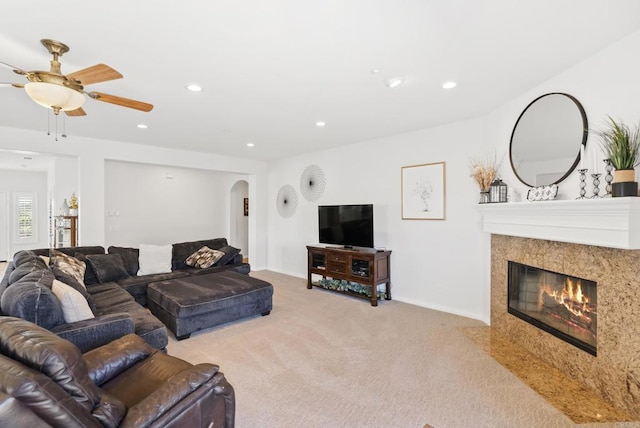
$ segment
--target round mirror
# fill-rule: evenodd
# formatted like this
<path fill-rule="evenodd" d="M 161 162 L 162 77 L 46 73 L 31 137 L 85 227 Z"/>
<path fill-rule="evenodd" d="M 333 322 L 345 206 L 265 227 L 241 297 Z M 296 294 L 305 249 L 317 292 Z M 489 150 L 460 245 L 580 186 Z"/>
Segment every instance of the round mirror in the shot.
<path fill-rule="evenodd" d="M 578 100 L 568 94 L 560 93 L 551 93 L 540 96 L 530 103 L 521 114 L 513 129 L 510 145 L 510 159 L 513 171 L 521 182 L 529 186 L 534 187 L 558 183 L 565 179 L 575 168 L 579 161 L 581 145 L 585 145 L 588 133 L 588 126 L 586 114 Z"/>

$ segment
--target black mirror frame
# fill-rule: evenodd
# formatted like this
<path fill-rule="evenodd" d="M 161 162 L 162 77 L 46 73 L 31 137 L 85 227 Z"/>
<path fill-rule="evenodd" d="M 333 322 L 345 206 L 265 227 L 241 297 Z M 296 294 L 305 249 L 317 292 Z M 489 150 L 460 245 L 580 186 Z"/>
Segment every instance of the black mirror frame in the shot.
<path fill-rule="evenodd" d="M 534 186 L 524 181 L 517 172 L 513 162 L 512 149 L 515 132 L 520 121 L 529 108 L 537 101 L 549 95 L 562 95 L 571 99 L 578 108 L 583 122 L 583 136 L 581 144 L 586 150 L 586 145 L 588 134 L 588 120 L 584 109 L 580 102 L 574 97 L 568 94 L 559 92 L 553 92 L 551 93 L 543 94 L 529 103 L 519 116 L 515 124 L 511 134 L 509 150 L 509 158 L 512 170 L 517 179 L 526 186 L 533 187 Z M 562 177 L 549 185 L 554 184 L 558 184 L 564 180 L 574 171 L 578 164 L 580 159 L 580 149 L 578 149 L 578 154 L 573 164 Z"/>

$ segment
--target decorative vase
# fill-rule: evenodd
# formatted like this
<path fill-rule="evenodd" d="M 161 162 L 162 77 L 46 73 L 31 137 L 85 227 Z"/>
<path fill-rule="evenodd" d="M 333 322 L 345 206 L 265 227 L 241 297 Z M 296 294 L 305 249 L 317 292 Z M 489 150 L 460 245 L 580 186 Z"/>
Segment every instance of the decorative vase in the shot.
<path fill-rule="evenodd" d="M 60 215 L 66 216 L 69 215 L 70 208 L 66 198 L 65 198 L 60 208 Z"/>
<path fill-rule="evenodd" d="M 490 192 L 488 191 L 481 191 L 480 193 L 480 197 L 479 204 L 491 203 L 490 196 Z"/>
<path fill-rule="evenodd" d="M 70 208 L 69 213 L 70 216 L 77 216 L 78 214 L 78 209 L 76 208 Z"/>
<path fill-rule="evenodd" d="M 635 180 L 635 169 L 630 169 L 628 170 L 617 170 L 613 171 L 614 179 L 612 185 L 612 196 L 617 197 L 638 196 L 638 184 Z"/>

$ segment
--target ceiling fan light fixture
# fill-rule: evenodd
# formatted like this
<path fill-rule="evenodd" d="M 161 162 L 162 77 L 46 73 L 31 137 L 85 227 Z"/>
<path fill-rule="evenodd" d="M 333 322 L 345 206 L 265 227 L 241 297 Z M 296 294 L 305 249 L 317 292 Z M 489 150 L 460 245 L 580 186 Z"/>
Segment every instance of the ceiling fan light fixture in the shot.
<path fill-rule="evenodd" d="M 43 106 L 55 110 L 70 111 L 78 109 L 84 104 L 85 100 L 84 95 L 77 91 L 54 83 L 38 82 L 30 82 L 24 85 L 24 89 L 32 100 Z"/>

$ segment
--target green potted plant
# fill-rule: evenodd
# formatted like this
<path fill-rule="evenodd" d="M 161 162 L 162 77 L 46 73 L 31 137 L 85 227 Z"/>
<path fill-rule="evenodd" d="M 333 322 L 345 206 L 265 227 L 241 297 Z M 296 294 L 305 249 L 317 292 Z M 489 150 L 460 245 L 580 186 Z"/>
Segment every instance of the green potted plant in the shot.
<path fill-rule="evenodd" d="M 633 130 L 622 122 L 617 122 L 609 116 L 609 121 L 607 129 L 597 132 L 606 155 L 615 169 L 614 174 L 614 180 L 612 186 L 612 197 L 631 196 L 638 196 L 638 184 L 635 180 L 635 167 L 640 163 L 640 129 L 637 125 Z"/>

